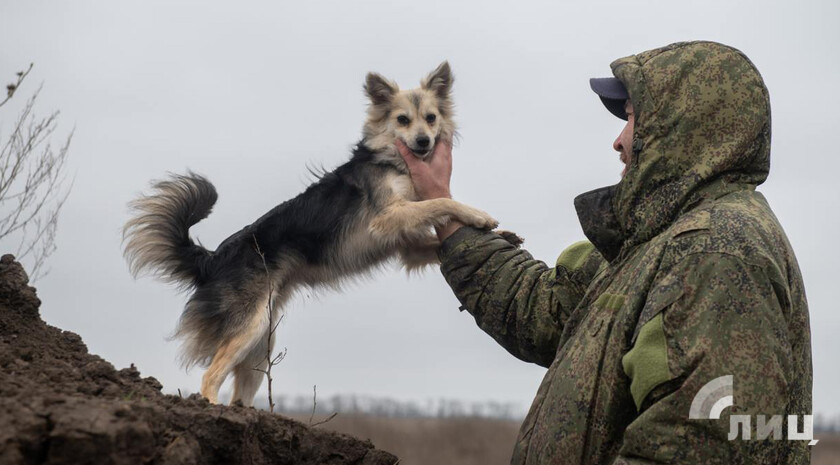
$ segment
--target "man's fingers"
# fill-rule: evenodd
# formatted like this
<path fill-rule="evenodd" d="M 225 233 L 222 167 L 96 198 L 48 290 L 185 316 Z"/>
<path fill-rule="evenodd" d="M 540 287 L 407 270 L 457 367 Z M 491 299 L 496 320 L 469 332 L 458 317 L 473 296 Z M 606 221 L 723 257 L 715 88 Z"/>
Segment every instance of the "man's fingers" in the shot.
<path fill-rule="evenodd" d="M 418 161 L 413 155 L 410 151 L 408 147 L 398 138 L 395 143 L 397 149 L 407 165 L 411 170 L 415 166 Z"/>
<path fill-rule="evenodd" d="M 436 164 L 442 163 L 447 164 L 451 163 L 452 153 L 452 148 L 451 141 L 445 140 L 440 140 L 436 145 L 433 153 L 431 157 L 431 163 Z"/>

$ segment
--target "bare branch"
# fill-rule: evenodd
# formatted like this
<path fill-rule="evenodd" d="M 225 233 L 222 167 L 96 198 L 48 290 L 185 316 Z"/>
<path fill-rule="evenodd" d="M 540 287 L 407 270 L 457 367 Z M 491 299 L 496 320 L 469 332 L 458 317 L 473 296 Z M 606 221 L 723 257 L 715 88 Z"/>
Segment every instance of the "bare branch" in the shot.
<path fill-rule="evenodd" d="M 309 421 L 309 425 L 311 426 L 312 425 L 312 421 L 316 410 L 317 402 L 317 386 L 313 384 L 313 403 L 312 412 Z"/>
<path fill-rule="evenodd" d="M 326 423 L 330 421 L 335 418 L 338 414 L 338 412 L 333 412 L 330 416 L 323 420 L 310 425 L 311 428 L 313 428 Z"/>
<path fill-rule="evenodd" d="M 27 76 L 33 67 L 35 63 L 30 63 L 29 68 L 24 72 L 22 71 L 16 72 L 17 80 L 15 83 L 11 83 L 6 86 L 7 91 L 7 95 L 5 99 L 0 102 L 0 108 L 9 101 L 20 86 L 23 81 Z"/>
<path fill-rule="evenodd" d="M 253 369 L 266 375 L 267 380 L 268 398 L 270 412 L 274 413 L 274 405 L 272 387 L 273 379 L 271 375 L 272 368 L 283 360 L 288 352 L 286 348 L 272 358 L 272 346 L 273 336 L 278 326 L 283 319 L 284 315 L 280 315 L 276 323 L 273 321 L 274 317 L 273 296 L 274 298 L 273 284 L 264 254 L 261 249 L 255 235 L 252 235 L 254 242 L 256 252 L 260 257 L 265 271 L 268 288 L 268 301 L 266 306 L 268 314 L 268 327 L 267 332 L 266 355 L 264 361 L 266 365 L 265 369 L 257 367 Z"/>
<path fill-rule="evenodd" d="M 282 320 L 285 315 L 283 314 L 282 313 L 279 319 L 278 317 L 278 320 L 270 330 L 270 334 L 274 334 L 275 333 L 277 328 L 282 321 Z"/>
<path fill-rule="evenodd" d="M 309 421 L 309 427 L 313 428 L 326 423 L 330 421 L 338 415 L 338 412 L 335 412 L 325 419 L 321 421 L 313 423 L 313 419 L 316 411 L 317 401 L 317 386 L 313 384 L 313 403 L 312 412 Z"/>
<path fill-rule="evenodd" d="M 282 362 L 285 357 L 287 353 L 287 348 L 284 348 L 284 350 L 278 353 L 269 365 L 273 366 Z"/>
<path fill-rule="evenodd" d="M 41 89 L 40 86 L 26 102 L 14 125 L 12 132 L 0 146 L 0 240 L 15 240 L 19 243 L 15 250 L 18 260 L 29 259 L 32 263 L 27 266 L 32 282 L 48 274 L 49 270 L 44 268 L 47 259 L 56 249 L 55 241 L 59 215 L 69 195 L 73 182 L 66 189 L 66 164 L 73 131 L 69 134 L 65 142 L 56 150 L 49 141 L 56 128 L 58 111 L 43 118 L 34 117 L 33 108 Z M 32 64 L 26 72 L 19 72 L 17 83 L 9 85 L 7 97 L 0 106 L 8 101 L 32 69 Z"/>

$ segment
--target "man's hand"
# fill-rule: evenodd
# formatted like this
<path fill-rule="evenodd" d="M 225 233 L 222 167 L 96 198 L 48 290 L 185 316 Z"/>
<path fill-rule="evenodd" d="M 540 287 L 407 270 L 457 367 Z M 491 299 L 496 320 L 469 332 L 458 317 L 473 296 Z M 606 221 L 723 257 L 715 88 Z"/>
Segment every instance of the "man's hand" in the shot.
<path fill-rule="evenodd" d="M 427 161 L 422 160 L 414 156 L 410 150 L 399 138 L 396 143 L 397 148 L 409 169 L 415 190 L 420 200 L 429 200 L 437 198 L 451 198 L 450 183 L 452 168 L 452 146 L 450 141 L 439 141 Z"/>
<path fill-rule="evenodd" d="M 420 200 L 429 200 L 439 198 L 451 198 L 450 183 L 452 168 L 452 146 L 451 141 L 440 141 L 436 144 L 433 152 L 427 161 L 416 158 L 402 141 L 398 139 L 396 145 L 409 170 L 414 188 Z M 448 237 L 464 224 L 457 221 L 452 221 L 443 227 L 436 228 L 438 236 L 441 242 Z"/>

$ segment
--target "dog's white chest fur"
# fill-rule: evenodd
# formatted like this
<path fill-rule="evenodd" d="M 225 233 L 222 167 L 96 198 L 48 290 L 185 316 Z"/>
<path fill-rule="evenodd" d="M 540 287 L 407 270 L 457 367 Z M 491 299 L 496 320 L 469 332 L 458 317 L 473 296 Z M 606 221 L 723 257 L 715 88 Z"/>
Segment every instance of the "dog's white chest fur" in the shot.
<path fill-rule="evenodd" d="M 402 174 L 391 174 L 387 180 L 386 184 L 391 190 L 395 197 L 409 201 L 415 201 L 419 200 L 414 189 L 410 176 Z"/>

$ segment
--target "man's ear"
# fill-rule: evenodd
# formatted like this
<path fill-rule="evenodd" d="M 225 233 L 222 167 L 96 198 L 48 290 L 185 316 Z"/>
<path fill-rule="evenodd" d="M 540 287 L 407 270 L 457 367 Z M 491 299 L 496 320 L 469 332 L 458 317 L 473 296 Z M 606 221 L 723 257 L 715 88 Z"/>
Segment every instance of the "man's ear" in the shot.
<path fill-rule="evenodd" d="M 433 71 L 425 78 L 421 82 L 421 88 L 432 91 L 441 99 L 449 99 L 451 89 L 454 79 L 448 61 L 444 61 Z"/>
<path fill-rule="evenodd" d="M 367 73 L 366 80 L 364 87 L 366 93 L 374 105 L 386 104 L 390 102 L 395 94 L 399 91 L 398 85 L 386 79 L 382 76 L 376 73 Z"/>

